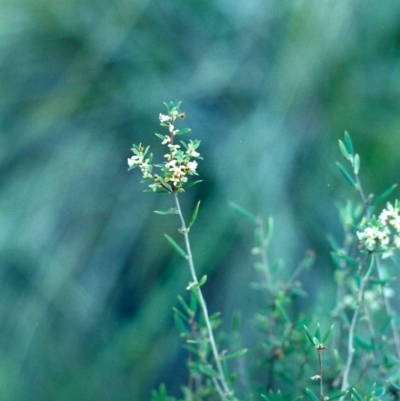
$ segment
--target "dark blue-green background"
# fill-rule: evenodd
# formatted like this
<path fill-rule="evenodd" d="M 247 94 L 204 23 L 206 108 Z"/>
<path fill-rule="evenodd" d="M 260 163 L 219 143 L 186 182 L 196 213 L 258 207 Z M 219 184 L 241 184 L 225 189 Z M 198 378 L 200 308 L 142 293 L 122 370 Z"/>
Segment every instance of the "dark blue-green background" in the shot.
<path fill-rule="evenodd" d="M 178 294 L 184 295 L 190 272 L 162 237 L 165 232 L 179 241 L 178 222 L 173 216 L 154 215 L 153 210 L 172 207 L 172 197 L 142 192 L 139 171 L 126 172 L 131 143 L 160 144 L 153 132 L 160 132 L 158 113 L 164 111 L 163 101 L 181 101 L 193 138 L 200 139 L 204 160 L 198 168 L 203 182 L 180 197 L 187 217 L 199 198 L 202 202 L 200 214 L 191 234 L 199 274 L 209 274 L 205 290 L 212 312 L 222 310 L 227 330 L 234 309 L 243 310 L 245 345 L 250 346 L 253 338 L 252 317 L 263 302 L 247 283 L 258 278 L 252 267 L 252 228 L 227 207 L 231 200 L 254 212 L 275 217 L 275 233 L 271 257 L 285 259 L 284 275 L 290 273 L 308 248 L 317 252 L 316 268 L 307 277 L 306 288 L 311 294 L 304 306 L 310 315 L 333 302 L 334 285 L 326 233 L 341 234 L 334 203 L 356 195 L 342 178 L 334 162 L 342 159 L 336 143 L 348 129 L 361 156 L 361 175 L 368 192 L 378 193 L 398 180 L 400 155 L 400 4 L 394 0 L 245 0 L 113 0 L 54 1 L 0 0 L 0 399 L 13 400 L 149 400 L 151 388 L 164 380 L 172 392 L 179 395 L 179 384 L 185 382 L 184 357 L 171 314 Z"/>

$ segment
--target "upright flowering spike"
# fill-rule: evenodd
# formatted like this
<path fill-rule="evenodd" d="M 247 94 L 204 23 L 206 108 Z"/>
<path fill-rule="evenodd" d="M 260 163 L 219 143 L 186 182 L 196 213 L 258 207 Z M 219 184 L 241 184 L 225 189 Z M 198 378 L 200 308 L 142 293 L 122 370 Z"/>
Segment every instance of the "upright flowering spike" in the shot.
<path fill-rule="evenodd" d="M 200 154 L 197 149 L 200 145 L 200 141 L 196 140 L 190 140 L 188 144 L 181 141 L 184 150 L 181 149 L 181 145 L 174 143 L 174 138 L 177 134 L 181 135 L 189 132 L 191 130 L 186 128 L 179 130 L 175 129 L 176 118 L 184 120 L 186 114 L 179 110 L 180 103 L 171 103 L 166 105 L 169 114 L 159 114 L 160 125 L 168 128 L 168 134 L 164 135 L 156 134 L 159 139 L 161 139 L 161 144 L 167 146 L 168 152 L 163 156 L 167 159 L 160 165 L 152 165 L 152 156 L 145 158 L 149 148 L 145 148 L 141 145 L 133 145 L 132 150 L 133 154 L 127 161 L 130 170 L 139 167 L 142 173 L 144 181 L 150 179 L 154 181 L 149 187 L 153 191 L 164 191 L 174 193 L 184 191 L 185 184 L 190 180 L 188 176 L 197 175 L 196 171 L 198 164 L 193 158 L 201 159 Z M 153 173 L 153 166 L 161 169 L 160 175 Z"/>

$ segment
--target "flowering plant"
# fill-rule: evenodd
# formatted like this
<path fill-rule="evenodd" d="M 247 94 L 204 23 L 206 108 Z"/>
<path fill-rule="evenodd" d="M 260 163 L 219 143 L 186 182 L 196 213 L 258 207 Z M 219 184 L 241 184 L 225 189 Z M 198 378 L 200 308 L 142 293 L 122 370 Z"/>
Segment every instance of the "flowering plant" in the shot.
<path fill-rule="evenodd" d="M 399 328 L 400 318 L 395 311 L 392 267 L 384 259 L 393 257 L 396 249 L 400 248 L 400 202 L 388 203 L 378 216 L 373 214 L 376 206 L 390 196 L 397 185 L 393 185 L 378 197 L 365 196 L 359 175 L 360 169 L 360 156 L 354 152 L 351 136 L 346 132 L 343 140 L 338 143 L 344 157 L 351 163 L 351 172 L 338 163 L 341 172 L 359 196 L 359 202 L 348 202 L 340 211 L 344 233 L 341 246 L 331 237 L 332 257 L 335 270 L 336 304 L 333 310 L 326 311 L 322 317 L 330 319 L 328 329 L 322 335 L 320 323 L 315 324 L 296 309 L 295 300 L 307 296 L 300 281 L 302 273 L 311 268 L 315 261 L 315 253 L 309 250 L 288 280 L 283 274 L 280 263 L 270 264 L 269 249 L 274 225 L 271 217 L 266 220 L 247 211 L 232 202 L 231 207 L 254 225 L 255 245 L 252 253 L 259 260 L 253 265 L 263 278 L 252 287 L 263 292 L 266 307 L 255 315 L 255 325 L 262 335 L 261 341 L 253 347 L 253 363 L 250 370 L 240 358 L 242 386 L 235 386 L 236 375 L 228 375 L 228 362 L 246 354 L 247 348 L 229 352 L 230 341 L 215 336 L 214 332 L 221 323 L 218 313 L 210 314 L 202 291 L 207 275 L 198 280 L 188 235 L 198 215 L 200 202 L 196 206 L 187 225 L 182 213 L 178 195 L 200 180 L 189 182 L 189 177 L 197 175 L 200 140 L 176 143 L 176 136 L 190 133 L 190 128 L 176 129 L 177 120 L 186 118 L 180 110 L 180 103 L 171 103 L 167 106 L 167 114 L 159 114 L 160 125 L 168 129 L 168 134 L 157 136 L 168 149 L 161 164 L 152 164 L 153 156 L 142 144 L 132 146 L 133 157 L 128 158 L 129 170 L 140 168 L 144 181 L 154 181 L 149 186 L 153 192 L 166 192 L 173 195 L 176 207 L 167 211 L 156 211 L 160 214 L 177 214 L 180 222 L 179 232 L 185 238 L 183 248 L 170 236 L 164 235 L 175 251 L 188 262 L 191 280 L 186 288 L 190 300 L 178 296 L 180 307 L 174 309 L 174 318 L 188 351 L 188 384 L 182 387 L 183 397 L 179 401 L 238 401 L 241 393 L 241 400 L 298 401 L 305 395 L 312 401 L 342 400 L 359 401 L 391 400 L 399 398 L 400 335 Z M 164 384 L 152 393 L 152 401 L 178 401 L 169 395 Z M 240 341 L 239 328 L 240 319 L 237 314 L 234 323 L 235 350 Z M 333 334 L 332 354 L 326 345 Z M 249 378 L 248 370 L 260 380 Z M 314 332 L 309 329 L 310 323 L 317 327 Z"/>
<path fill-rule="evenodd" d="M 135 154 L 128 159 L 129 170 L 139 167 L 143 175 L 143 180 L 147 180 L 151 179 L 155 183 L 148 185 L 154 192 L 161 191 L 165 191 L 173 193 L 182 192 L 189 187 L 201 181 L 196 181 L 186 186 L 189 176 L 198 175 L 196 171 L 198 164 L 195 159 L 202 159 L 197 149 L 201 145 L 199 140 L 191 140 L 187 143 L 180 140 L 181 145 L 175 144 L 175 137 L 190 132 L 190 128 L 176 129 L 175 125 L 177 118 L 184 120 L 186 113 L 179 111 L 180 103 L 171 103 L 166 105 L 168 114 L 166 115 L 160 113 L 159 118 L 161 125 L 168 128 L 168 135 L 155 134 L 162 140 L 162 145 L 167 145 L 168 151 L 164 156 L 167 160 L 162 164 L 152 165 L 153 154 L 148 155 L 149 147 L 143 147 L 142 144 L 137 145 L 133 144 L 131 150 Z M 160 174 L 153 173 L 153 166 L 162 169 Z M 184 149 L 182 151 L 181 144 Z"/>

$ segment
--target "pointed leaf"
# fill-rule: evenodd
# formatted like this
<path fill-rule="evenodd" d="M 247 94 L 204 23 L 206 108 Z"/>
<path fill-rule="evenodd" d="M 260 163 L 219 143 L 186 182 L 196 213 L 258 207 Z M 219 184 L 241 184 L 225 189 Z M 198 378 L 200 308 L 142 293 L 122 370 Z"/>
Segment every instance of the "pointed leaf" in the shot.
<path fill-rule="evenodd" d="M 318 340 L 319 343 L 321 343 L 321 332 L 319 323 L 318 322 L 314 337 Z"/>
<path fill-rule="evenodd" d="M 346 159 L 350 159 L 351 156 L 349 154 L 347 150 L 345 145 L 344 144 L 341 140 L 337 141 L 339 142 L 339 147 L 342 154 Z"/>
<path fill-rule="evenodd" d="M 225 360 L 230 359 L 236 358 L 241 356 L 245 354 L 249 350 L 245 349 L 242 349 L 235 352 L 228 354 L 227 354 L 223 357 Z"/>
<path fill-rule="evenodd" d="M 346 395 L 348 391 L 342 391 L 338 393 L 331 396 L 329 396 L 329 400 L 331 400 L 339 398 L 345 395 L 345 393 Z"/>
<path fill-rule="evenodd" d="M 187 133 L 191 131 L 191 129 L 189 128 L 184 128 L 180 130 L 179 129 L 176 133 L 175 131 L 175 135 L 182 135 Z"/>
<path fill-rule="evenodd" d="M 187 256 L 183 249 L 169 236 L 166 234 L 164 234 L 167 240 L 170 244 L 176 251 L 179 254 L 186 259 L 187 259 Z"/>
<path fill-rule="evenodd" d="M 352 141 L 350 136 L 348 132 L 346 130 L 344 136 L 344 137 L 346 148 L 349 154 L 352 156 L 354 155 L 354 151 Z"/>
<path fill-rule="evenodd" d="M 322 340 L 322 342 L 324 345 L 329 338 L 333 329 L 334 325 L 331 325 L 331 326 L 325 334 Z"/>
<path fill-rule="evenodd" d="M 397 391 L 400 392 L 400 386 L 395 383 L 391 381 L 387 381 L 390 385 L 391 386 Z"/>
<path fill-rule="evenodd" d="M 320 400 L 316 395 L 311 389 L 306 388 L 305 393 L 306 391 L 306 393 L 312 401 L 320 401 Z"/>
<path fill-rule="evenodd" d="M 252 214 L 244 209 L 240 206 L 233 202 L 230 202 L 229 204 L 235 211 L 236 212 L 246 219 L 256 224 L 257 222 L 257 217 Z"/>
<path fill-rule="evenodd" d="M 357 153 L 354 157 L 354 161 L 353 170 L 355 175 L 358 175 L 360 166 L 360 158 L 358 154 Z"/>
<path fill-rule="evenodd" d="M 173 209 L 174 210 L 169 210 L 161 211 L 163 210 L 158 211 L 154 211 L 154 213 L 162 215 L 166 215 L 177 214 L 177 210 Z"/>
<path fill-rule="evenodd" d="M 303 325 L 304 328 L 306 332 L 306 334 L 310 342 L 313 346 L 315 345 L 314 342 L 313 337 L 311 333 L 307 327 L 308 326 Z"/>
<path fill-rule="evenodd" d="M 352 388 L 352 395 L 356 396 L 354 397 L 357 398 L 358 401 L 362 401 L 362 397 L 361 396 L 357 390 L 356 388 Z"/>
<path fill-rule="evenodd" d="M 185 190 L 203 181 L 204 180 L 197 180 L 195 181 L 190 183 L 184 186 L 184 188 Z"/>
<path fill-rule="evenodd" d="M 185 301 L 181 296 L 178 296 L 178 300 L 181 304 L 183 308 L 189 316 L 190 315 L 193 313 L 193 309 L 189 307 L 187 303 Z"/>
<path fill-rule="evenodd" d="M 202 364 L 202 365 L 199 366 L 200 370 L 200 371 L 206 375 L 216 379 L 220 378 L 218 372 L 214 370 L 211 366 Z"/>
<path fill-rule="evenodd" d="M 267 221 L 267 223 L 265 229 L 265 238 L 268 243 L 269 243 L 273 233 L 274 221 L 272 216 L 270 216 Z"/>
<path fill-rule="evenodd" d="M 339 163 L 336 164 L 339 166 L 339 167 L 342 174 L 349 183 L 352 186 L 356 189 L 357 188 L 357 184 L 356 183 L 350 175 L 343 166 Z"/>
<path fill-rule="evenodd" d="M 384 200 L 389 197 L 397 186 L 397 184 L 394 184 L 386 190 L 380 195 L 374 199 L 373 204 L 374 205 L 376 205 Z"/>
<path fill-rule="evenodd" d="M 204 275 L 201 279 L 198 284 L 198 286 L 200 286 L 204 285 L 204 284 L 207 280 L 207 275 Z"/>
<path fill-rule="evenodd" d="M 198 214 L 200 203 L 200 201 L 198 201 L 192 215 L 188 225 L 188 230 L 190 230 L 190 229 L 193 225 L 196 220 Z"/>

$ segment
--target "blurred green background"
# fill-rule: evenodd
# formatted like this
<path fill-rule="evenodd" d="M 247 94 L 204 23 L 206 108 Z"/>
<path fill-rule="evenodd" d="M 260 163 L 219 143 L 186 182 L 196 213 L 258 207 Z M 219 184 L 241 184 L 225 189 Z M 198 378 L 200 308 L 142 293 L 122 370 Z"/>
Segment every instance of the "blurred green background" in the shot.
<path fill-rule="evenodd" d="M 180 197 L 187 217 L 199 198 L 203 204 L 191 237 L 199 272 L 210 276 L 205 288 L 211 311 L 222 311 L 227 331 L 234 310 L 243 310 L 245 345 L 251 346 L 254 335 L 252 319 L 263 300 L 246 284 L 258 278 L 252 267 L 252 228 L 227 207 L 231 200 L 254 212 L 275 217 L 276 230 L 272 249 L 273 257 L 283 257 L 288 274 L 308 249 L 315 249 L 318 263 L 307 279 L 307 307 L 312 316 L 321 300 L 313 289 L 324 290 L 327 305 L 334 290 L 326 233 L 341 234 L 334 202 L 355 196 L 336 168 L 335 161 L 342 159 L 336 143 L 348 129 L 362 160 L 361 175 L 368 192 L 378 193 L 398 180 L 400 152 L 400 5 L 399 1 L 353 0 L 248 0 L 244 2 L 229 0 L 113 0 L 54 1 L 0 0 L 0 161 L 1 165 L 0 226 L 0 398 L 6 400 L 147 400 L 160 381 L 166 382 L 171 393 L 179 395 L 179 385 L 186 380 L 183 351 L 171 315 L 178 294 L 185 294 L 189 271 L 163 238 L 165 232 L 178 239 L 178 221 L 172 216 L 157 216 L 152 211 L 172 207 L 172 197 L 143 193 L 138 171 L 126 172 L 131 143 L 159 144 L 153 132 L 160 132 L 158 114 L 165 111 L 162 102 L 181 101 L 193 137 L 202 140 L 199 172 L 204 182 Z"/>

